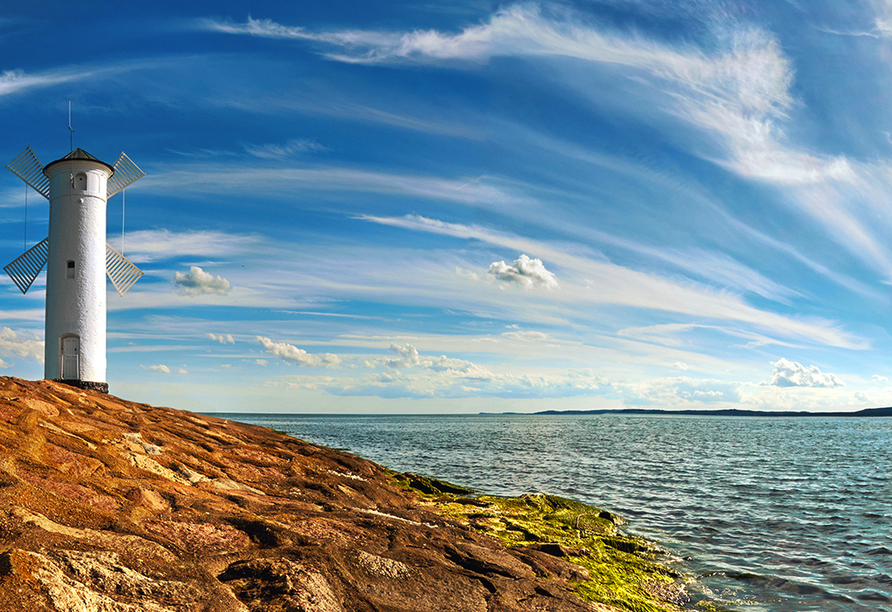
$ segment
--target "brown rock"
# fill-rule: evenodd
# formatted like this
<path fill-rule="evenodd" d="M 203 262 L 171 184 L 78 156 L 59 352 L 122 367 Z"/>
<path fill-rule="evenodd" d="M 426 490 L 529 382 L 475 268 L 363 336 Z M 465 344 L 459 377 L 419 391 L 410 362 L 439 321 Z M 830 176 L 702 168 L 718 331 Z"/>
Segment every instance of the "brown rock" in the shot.
<path fill-rule="evenodd" d="M 537 549 L 512 550 L 439 514 L 419 501 L 415 494 L 392 484 L 385 469 L 360 457 L 308 444 L 267 429 L 165 408 L 157 408 L 51 382 L 0 378 L 0 611 L 63 612 L 276 612 L 567 611 L 608 610 L 579 600 L 568 580 L 585 579 L 584 571 L 561 558 L 576 551 Z"/>

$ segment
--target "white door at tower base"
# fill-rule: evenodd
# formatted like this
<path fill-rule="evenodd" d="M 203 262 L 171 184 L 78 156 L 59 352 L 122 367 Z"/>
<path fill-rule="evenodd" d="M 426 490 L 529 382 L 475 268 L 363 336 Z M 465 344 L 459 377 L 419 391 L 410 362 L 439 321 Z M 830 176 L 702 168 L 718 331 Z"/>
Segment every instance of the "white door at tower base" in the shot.
<path fill-rule="evenodd" d="M 70 336 L 62 339 L 61 379 L 79 379 L 79 337 L 75 336 Z"/>

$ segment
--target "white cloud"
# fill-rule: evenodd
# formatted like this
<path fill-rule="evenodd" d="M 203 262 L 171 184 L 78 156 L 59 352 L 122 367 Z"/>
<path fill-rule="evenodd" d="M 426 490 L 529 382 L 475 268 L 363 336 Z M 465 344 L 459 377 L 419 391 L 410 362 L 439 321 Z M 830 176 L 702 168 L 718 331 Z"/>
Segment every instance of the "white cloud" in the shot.
<path fill-rule="evenodd" d="M 732 381 L 709 379 L 697 379 L 689 377 L 671 377 L 645 380 L 633 383 L 615 384 L 621 391 L 624 402 L 630 405 L 649 405 L 676 408 L 698 408 L 704 405 L 730 405 L 740 401 L 740 384 Z"/>
<path fill-rule="evenodd" d="M 505 248 L 536 252 L 561 266 L 563 286 L 560 297 L 563 304 L 575 303 L 584 309 L 594 303 L 622 305 L 744 323 L 768 330 L 780 336 L 797 338 L 808 342 L 862 350 L 869 347 L 869 343 L 842 330 L 835 322 L 812 318 L 808 319 L 784 316 L 748 305 L 737 295 L 696 284 L 679 282 L 640 272 L 608 262 L 592 260 L 542 242 L 476 225 L 460 225 L 414 215 L 399 217 L 377 217 L 365 215 L 360 218 L 368 221 L 401 228 L 478 240 Z"/>
<path fill-rule="evenodd" d="M 871 376 L 871 380 L 881 382 L 888 382 L 888 379 L 889 380 L 887 376 L 877 375 L 876 374 Z"/>
<path fill-rule="evenodd" d="M 179 368 L 177 371 L 177 373 L 182 374 L 188 374 L 188 371 L 184 368 Z"/>
<path fill-rule="evenodd" d="M 558 288 L 558 284 L 554 274 L 547 270 L 540 259 L 532 259 L 523 253 L 519 259 L 515 260 L 510 266 L 503 261 L 495 262 L 490 265 L 487 273 L 497 279 L 512 284 L 517 284 L 528 290 L 540 286 L 550 289 Z"/>
<path fill-rule="evenodd" d="M 158 364 L 156 365 L 152 365 L 148 366 L 148 370 L 149 369 L 157 371 L 164 373 L 170 373 L 170 368 L 167 366 L 162 364 Z"/>
<path fill-rule="evenodd" d="M 482 62 L 497 56 L 571 58 L 601 65 L 616 65 L 660 79 L 659 95 L 674 106 L 675 115 L 722 138 L 735 156 L 731 164 L 740 173 L 786 182 L 799 182 L 846 176 L 845 160 L 824 160 L 786 149 L 777 143 L 780 135 L 771 120 L 781 118 L 793 102 L 789 93 L 792 71 L 773 38 L 754 27 L 737 27 L 728 46 L 710 55 L 692 46 L 663 44 L 623 32 L 612 32 L 589 23 L 569 12 L 546 16 L 536 4 L 520 4 L 500 9 L 485 23 L 469 26 L 454 34 L 425 29 L 405 33 L 349 30 L 317 33 L 264 20 L 249 19 L 244 25 L 206 21 L 205 27 L 226 33 L 316 41 L 341 46 L 344 52 L 326 54 L 331 59 L 355 63 L 425 63 L 449 60 Z"/>
<path fill-rule="evenodd" d="M 813 387 L 832 388 L 846 386 L 836 375 L 830 373 L 822 373 L 818 367 L 813 365 L 806 367 L 799 363 L 780 358 L 774 365 L 774 370 L 769 380 L 762 384 L 767 386 L 790 387 Z"/>
<path fill-rule="evenodd" d="M 256 359 L 255 362 L 258 365 L 265 367 L 268 365 L 268 361 L 264 359 Z"/>
<path fill-rule="evenodd" d="M 532 331 L 524 331 L 520 330 L 518 331 L 506 332 L 502 333 L 503 337 L 514 340 L 533 342 L 540 341 L 544 341 L 549 339 L 549 335 L 542 332 Z"/>
<path fill-rule="evenodd" d="M 430 356 L 421 356 L 415 347 L 408 344 L 403 345 L 392 343 L 389 350 L 397 356 L 391 359 L 385 359 L 383 363 L 388 367 L 395 369 L 404 368 L 421 368 L 440 373 L 446 376 L 482 380 L 491 379 L 495 377 L 492 372 L 483 367 L 469 361 L 443 356 L 436 357 Z"/>
<path fill-rule="evenodd" d="M 243 145 L 246 152 L 251 155 L 263 159 L 285 159 L 301 153 L 323 151 L 327 149 L 313 140 L 299 139 L 292 139 L 283 144 L 275 144 L 255 145 L 247 144 Z"/>
<path fill-rule="evenodd" d="M 175 285 L 178 293 L 189 296 L 194 296 L 210 294 L 225 295 L 230 291 L 230 282 L 219 275 L 215 277 L 213 274 L 206 272 L 197 266 L 191 266 L 189 273 L 176 272 L 175 277 Z"/>
<path fill-rule="evenodd" d="M 222 334 L 218 335 L 211 333 L 207 333 L 207 337 L 222 344 L 234 344 L 235 342 L 231 334 Z"/>
<path fill-rule="evenodd" d="M 83 71 L 79 72 L 73 71 L 68 72 L 62 71 L 41 73 L 36 75 L 30 75 L 17 70 L 15 71 L 6 71 L 0 74 L 0 96 L 8 95 L 29 89 L 45 87 L 80 79 L 91 76 L 91 71 Z"/>
<path fill-rule="evenodd" d="M 457 266 L 455 270 L 456 275 L 463 278 L 467 278 L 474 281 L 478 281 L 482 279 L 479 274 L 473 271 L 464 269 Z"/>
<path fill-rule="evenodd" d="M 694 154 L 742 176 L 787 188 L 785 202 L 819 222 L 836 242 L 880 272 L 892 268 L 892 257 L 879 236 L 871 234 L 872 220 L 884 214 L 858 215 L 855 209 L 859 200 L 870 200 L 867 191 L 880 187 L 885 195 L 871 201 L 884 202 L 888 195 L 888 184 L 870 177 L 871 165 L 853 162 L 844 157 L 810 152 L 790 143 L 783 126 L 796 102 L 791 94 L 794 70 L 774 36 L 761 28 L 727 19 L 715 31 L 709 50 L 689 44 L 672 44 L 609 28 L 567 10 L 551 10 L 530 2 L 501 8 L 486 21 L 452 33 L 429 30 L 394 32 L 365 30 L 315 31 L 250 18 L 242 24 L 205 21 L 202 27 L 226 33 L 318 42 L 342 48 L 325 56 L 333 60 L 364 64 L 403 63 L 483 62 L 498 56 L 531 58 L 574 59 L 551 73 L 593 99 L 603 94 L 590 71 L 616 65 L 643 87 L 634 108 L 660 109 L 697 130 L 683 130 Z M 753 274 L 747 281 L 755 290 L 773 293 L 783 289 Z M 880 10 L 875 24 L 878 35 L 889 32 L 889 10 Z M 843 198 L 835 190 L 841 186 L 858 192 Z"/>
<path fill-rule="evenodd" d="M 371 31 L 351 30 L 336 32 L 312 33 L 301 27 L 294 27 L 284 26 L 267 19 L 254 19 L 250 17 L 242 24 L 207 19 L 199 21 L 199 26 L 209 30 L 232 34 L 244 34 L 267 38 L 272 38 L 317 41 L 349 46 L 378 47 L 393 46 L 399 44 L 400 34 L 389 34 Z"/>
<path fill-rule="evenodd" d="M 328 353 L 321 355 L 311 354 L 304 350 L 286 343 L 275 343 L 270 339 L 265 337 L 257 336 L 257 340 L 261 343 L 269 354 L 280 358 L 285 361 L 299 366 L 312 367 L 335 368 L 341 364 L 341 360 L 336 355 Z"/>
<path fill-rule="evenodd" d="M 543 398 L 587 397 L 604 393 L 609 381 L 590 370 L 571 370 L 543 373 L 514 373 L 498 374 L 466 360 L 421 355 L 410 345 L 395 345 L 390 348 L 397 357 L 366 361 L 365 367 L 372 369 L 381 366 L 389 367 L 386 371 L 371 372 L 355 378 L 349 377 L 305 376 L 285 378 L 285 382 L 301 388 L 323 390 L 333 395 L 344 396 L 373 396 L 389 398 L 417 397 L 462 398 L 474 397 Z"/>
<path fill-rule="evenodd" d="M 168 258 L 190 256 L 223 258 L 250 252 L 257 247 L 258 237 L 252 236 L 210 231 L 184 232 L 173 232 L 163 229 L 161 230 L 146 230 L 129 232 L 126 237 L 127 258 L 136 263 L 144 263 Z"/>
<path fill-rule="evenodd" d="M 13 330 L 7 327 L 0 328 L 0 355 L 7 356 L 15 356 L 34 359 L 41 363 L 44 363 L 44 342 L 36 339 L 23 337 Z"/>
<path fill-rule="evenodd" d="M 465 205 L 479 206 L 481 202 L 494 209 L 514 210 L 517 205 L 530 205 L 533 200 L 522 194 L 518 195 L 499 185 L 499 181 L 488 177 L 475 176 L 454 178 L 407 174 L 395 174 L 338 167 L 286 168 L 277 167 L 253 168 L 247 173 L 241 165 L 178 164 L 167 168 L 161 168 L 161 174 L 140 186 L 144 191 L 181 196 L 187 192 L 203 197 L 217 193 L 233 194 L 240 193 L 255 197 L 260 193 L 274 197 L 291 196 L 299 189 L 339 192 L 355 192 L 405 195 L 417 198 L 450 201 Z M 151 245 L 167 257 L 180 254 L 179 246 L 205 256 L 212 254 L 217 258 L 220 251 L 202 249 L 190 243 L 191 233 L 174 234 L 181 239 L 177 246 L 158 239 Z M 220 234 L 223 248 L 227 247 L 236 237 Z M 200 238 L 214 238 L 215 232 L 198 233 Z M 245 241 L 256 242 L 256 238 L 244 237 Z M 127 245 L 131 244 L 131 235 L 127 234 Z M 150 232 L 151 237 L 158 232 Z"/>

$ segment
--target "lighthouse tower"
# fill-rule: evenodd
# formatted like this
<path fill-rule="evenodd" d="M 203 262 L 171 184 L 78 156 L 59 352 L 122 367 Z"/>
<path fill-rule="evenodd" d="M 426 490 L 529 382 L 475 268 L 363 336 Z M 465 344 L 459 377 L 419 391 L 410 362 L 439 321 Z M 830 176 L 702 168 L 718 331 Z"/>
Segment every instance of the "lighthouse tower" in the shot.
<path fill-rule="evenodd" d="M 45 377 L 81 387 L 107 392 L 106 371 L 106 317 L 107 307 L 106 274 L 122 296 L 143 273 L 106 242 L 106 211 L 108 198 L 145 174 L 123 152 L 114 166 L 102 161 L 79 148 L 43 168 L 30 146 L 7 167 L 49 201 L 49 236 L 4 268 L 22 292 L 26 293 L 39 272 L 47 264 L 45 334 Z"/>

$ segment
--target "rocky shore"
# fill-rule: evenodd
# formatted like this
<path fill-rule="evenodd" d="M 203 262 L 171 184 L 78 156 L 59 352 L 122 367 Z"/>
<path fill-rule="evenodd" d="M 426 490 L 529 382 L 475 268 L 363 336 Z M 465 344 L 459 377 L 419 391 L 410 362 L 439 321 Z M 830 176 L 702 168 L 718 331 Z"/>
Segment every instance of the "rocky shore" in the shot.
<path fill-rule="evenodd" d="M 686 601 L 680 578 L 654 560 L 660 554 L 645 542 L 619 533 L 620 518 L 586 505 L 541 494 L 512 499 L 470 495 L 463 488 L 412 475 L 398 474 L 353 455 L 309 444 L 267 429 L 166 408 L 154 407 L 50 381 L 29 381 L 0 377 L 0 611 L 116 612 L 223 611 L 280 612 L 539 611 L 680 610 Z"/>

